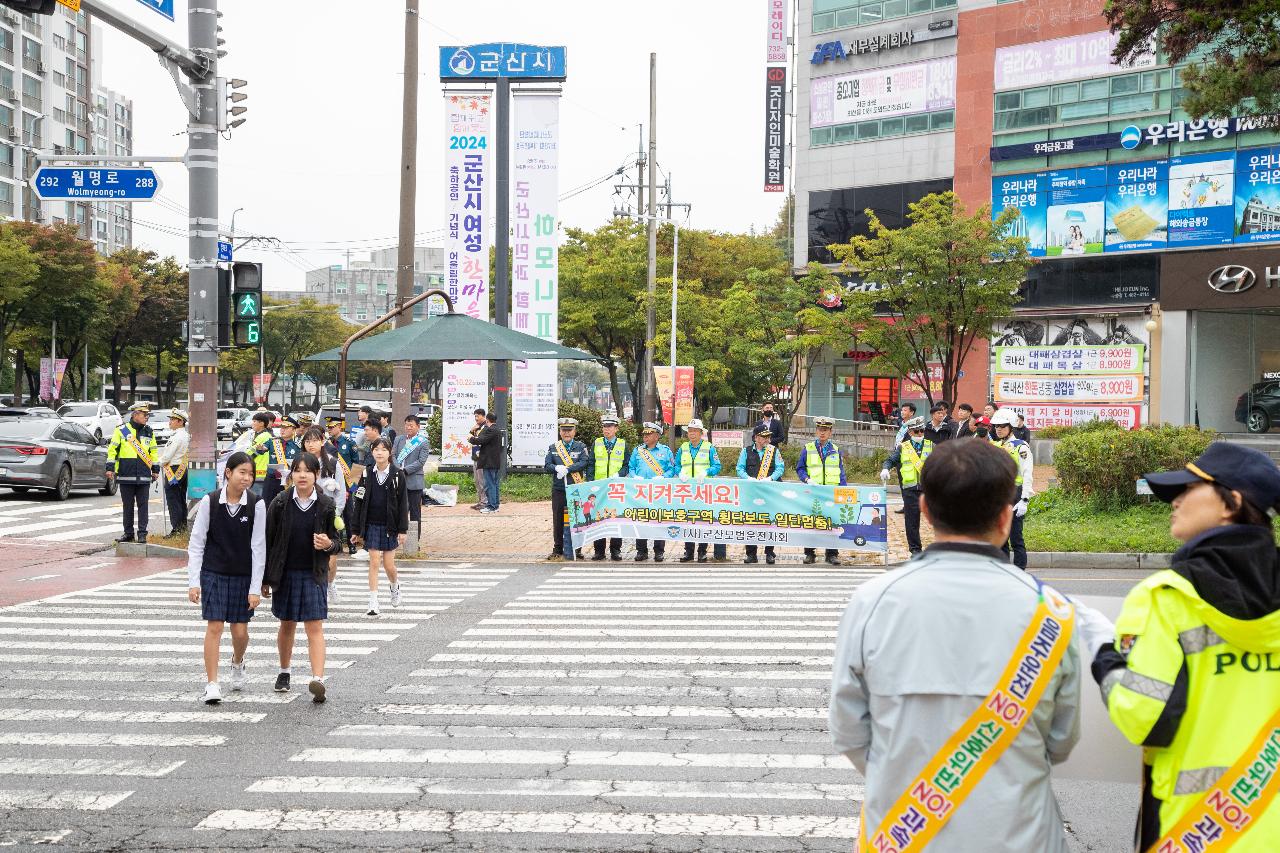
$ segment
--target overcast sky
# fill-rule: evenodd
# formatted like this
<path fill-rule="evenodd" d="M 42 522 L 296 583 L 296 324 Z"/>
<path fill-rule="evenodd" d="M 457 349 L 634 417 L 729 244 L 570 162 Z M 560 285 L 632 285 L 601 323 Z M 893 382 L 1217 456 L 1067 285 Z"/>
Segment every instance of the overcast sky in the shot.
<path fill-rule="evenodd" d="M 561 193 L 591 183 L 636 156 L 638 124 L 648 117 L 648 55 L 659 53 L 658 161 L 672 175 L 675 200 L 693 203 L 690 226 L 731 231 L 771 226 L 783 199 L 762 190 L 765 0 L 657 0 L 641 5 L 579 0 L 534 3 L 511 0 L 422 0 L 417 242 L 441 244 L 444 136 L 441 87 L 437 74 L 439 45 L 504 41 L 568 45 L 568 74 L 562 102 Z M 265 262 L 269 287 L 302 287 L 304 269 L 366 258 L 370 249 L 394 246 L 397 231 L 404 16 L 401 0 L 299 2 L 222 0 L 225 47 L 220 73 L 249 80 L 248 122 L 222 144 L 220 219 L 227 228 L 237 207 L 236 233 L 267 235 L 287 242 L 289 253 L 245 249 L 238 258 Z M 100 82 L 134 98 L 136 155 L 179 155 L 185 151 L 185 114 L 171 81 L 150 52 L 105 26 Z M 164 185 L 158 202 L 135 205 L 135 245 L 186 259 L 186 171 L 180 164 L 159 164 Z M 560 217 L 567 226 L 594 227 L 609 219 L 613 206 L 613 180 L 562 203 Z M 136 0 L 110 0 L 111 5 L 185 45 L 187 0 L 177 0 L 177 24 L 171 24 Z"/>

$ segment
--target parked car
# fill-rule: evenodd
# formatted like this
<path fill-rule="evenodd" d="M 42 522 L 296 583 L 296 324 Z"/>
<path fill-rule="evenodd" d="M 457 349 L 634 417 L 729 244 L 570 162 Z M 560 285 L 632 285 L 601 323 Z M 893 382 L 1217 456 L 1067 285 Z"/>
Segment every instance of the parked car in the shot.
<path fill-rule="evenodd" d="M 1264 433 L 1269 431 L 1273 425 L 1280 424 L 1280 381 L 1272 379 L 1254 384 L 1250 390 L 1238 398 L 1235 410 L 1235 420 L 1243 424 L 1249 433 Z"/>
<path fill-rule="evenodd" d="M 64 419 L 78 424 L 83 427 L 99 441 L 104 437 L 109 437 L 124 421 L 122 416 L 114 404 L 104 401 L 90 401 L 74 402 L 65 403 L 56 413 Z"/>
<path fill-rule="evenodd" d="M 172 430 L 169 425 L 169 409 L 159 411 L 152 411 L 148 418 L 148 424 L 158 445 L 166 444 L 172 435 Z"/>
<path fill-rule="evenodd" d="M 243 431 L 248 428 L 251 413 L 245 408 L 219 408 L 217 412 L 217 438 L 222 439 L 234 439 Z"/>
<path fill-rule="evenodd" d="M 21 494 L 33 489 L 48 490 L 51 498 L 59 501 L 67 499 L 73 489 L 94 489 L 103 495 L 114 495 L 117 489 L 116 482 L 106 477 L 106 448 L 81 425 L 55 417 L 20 415 L 0 419 L 0 483 Z"/>
<path fill-rule="evenodd" d="M 15 407 L 6 407 L 0 410 L 0 416 L 13 417 L 39 417 L 56 419 L 59 418 L 58 414 L 50 408 L 42 406 L 29 407 L 21 406 Z"/>

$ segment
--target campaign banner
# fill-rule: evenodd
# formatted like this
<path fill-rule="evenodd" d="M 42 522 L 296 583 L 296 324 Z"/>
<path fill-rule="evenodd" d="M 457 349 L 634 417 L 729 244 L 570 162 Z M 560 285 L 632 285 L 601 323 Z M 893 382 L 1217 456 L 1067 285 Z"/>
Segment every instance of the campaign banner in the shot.
<path fill-rule="evenodd" d="M 741 430 L 713 430 L 710 434 L 711 443 L 720 450 L 731 448 L 741 450 L 746 444 L 750 443 L 749 431 L 745 432 Z M 729 461 L 722 456 L 720 461 L 727 466 Z"/>
<path fill-rule="evenodd" d="M 674 393 L 671 367 L 654 366 L 656 392 L 661 402 L 663 414 L 663 423 L 672 424 L 672 407 L 674 399 L 676 422 L 680 425 L 687 424 L 694 416 L 693 404 L 694 370 L 693 366 L 679 366 L 675 367 Z"/>
<path fill-rule="evenodd" d="M 612 478 L 568 485 L 566 495 L 574 548 L 604 538 L 616 538 L 834 549 L 880 553 L 887 552 L 886 493 L 882 486 L 822 486 L 798 483 L 716 478 L 700 480 Z"/>
<path fill-rule="evenodd" d="M 1139 402 L 1143 399 L 1144 383 L 1142 374 L 1111 376 L 1058 376 L 1051 378 L 1035 376 L 996 376 L 994 382 L 994 399 L 999 402 Z"/>
<path fill-rule="evenodd" d="M 61 386 L 64 377 L 68 359 L 62 358 L 55 360 L 45 357 L 40 360 L 40 389 L 39 396 L 41 400 L 52 401 L 60 399 Z"/>
<path fill-rule="evenodd" d="M 789 60 L 788 44 L 790 32 L 788 14 L 791 4 L 791 0 L 766 0 L 767 14 L 767 31 L 766 60 L 767 64 L 786 64 Z"/>
<path fill-rule="evenodd" d="M 1073 426 L 1097 420 L 1112 420 L 1126 430 L 1135 430 L 1141 426 L 1141 405 L 1099 406 L 1041 405 L 1010 404 L 1002 407 L 1023 415 L 1030 430 L 1037 430 L 1052 426 Z"/>
<path fill-rule="evenodd" d="M 268 391 L 272 383 L 273 374 L 267 373 L 262 374 L 255 374 L 252 379 L 253 387 L 253 394 L 256 399 L 265 400 Z"/>
<path fill-rule="evenodd" d="M 445 205 L 445 288 L 457 311 L 488 322 L 489 318 L 489 243 L 488 192 L 491 96 L 474 94 L 446 94 L 446 159 L 447 189 Z M 443 365 L 441 465 L 472 465 L 471 446 L 467 438 L 474 425 L 473 412 L 478 408 L 488 408 L 488 362 L 474 360 Z"/>
<path fill-rule="evenodd" d="M 1061 347 L 995 346 L 995 365 L 994 370 L 995 374 L 1040 373 L 1067 374 L 1074 373 L 1091 374 L 1142 373 L 1144 364 L 1144 347 L 1140 345 L 1124 346 L 1081 346 Z"/>
<path fill-rule="evenodd" d="M 955 108 L 956 90 L 956 56 L 891 67 L 877 68 L 847 74 L 813 79 L 811 86 L 810 126 L 815 128 L 863 120 L 908 115 Z"/>
<path fill-rule="evenodd" d="M 517 94 L 514 99 L 515 141 L 513 163 L 511 210 L 512 236 L 512 328 L 558 343 L 558 244 L 557 240 L 559 140 L 559 95 L 544 94 Z M 512 435 L 511 439 L 512 465 L 542 467 L 548 445 L 556 440 L 559 391 L 557 360 L 531 360 L 512 363 Z"/>
<path fill-rule="evenodd" d="M 1156 59 L 1154 53 L 1144 53 L 1132 65 L 1120 65 L 1113 62 L 1112 53 L 1120 36 L 1106 30 L 1098 32 L 1000 48 L 995 51 L 995 90 L 1022 88 L 1120 73 L 1141 68 L 1155 67 Z"/>

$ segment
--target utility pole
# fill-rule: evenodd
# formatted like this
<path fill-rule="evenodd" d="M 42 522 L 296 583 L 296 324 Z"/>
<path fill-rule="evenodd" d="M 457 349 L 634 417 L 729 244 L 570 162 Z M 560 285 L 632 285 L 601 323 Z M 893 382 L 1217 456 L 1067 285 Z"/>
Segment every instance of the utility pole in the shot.
<path fill-rule="evenodd" d="M 644 126 L 640 124 L 638 130 L 638 134 L 639 138 L 638 142 L 637 163 L 638 172 L 637 181 L 637 211 L 640 216 L 643 216 L 645 211 L 644 196 L 644 192 L 645 182 L 644 175 L 647 159 L 644 148 L 643 142 Z"/>
<path fill-rule="evenodd" d="M 649 168 L 647 209 L 650 213 L 647 223 L 648 253 L 647 278 L 647 291 L 648 297 L 646 323 L 645 363 L 643 372 L 644 390 L 644 419 L 654 415 L 657 401 L 654 367 L 654 339 L 656 335 L 655 301 L 656 285 L 656 247 L 657 223 L 652 213 L 656 211 L 657 173 L 656 154 L 657 139 L 656 132 L 657 98 L 656 94 L 657 78 L 657 53 L 650 54 L 650 116 L 648 162 Z M 674 430 L 674 410 L 672 416 Z"/>
<path fill-rule="evenodd" d="M 415 233 L 418 125 L 417 115 L 419 64 L 419 23 L 418 0 L 406 0 L 405 11 L 402 124 L 402 136 L 399 229 L 396 280 L 396 307 L 400 307 L 413 296 L 414 283 Z M 401 424 L 408 413 L 412 382 L 413 365 L 411 361 L 396 361 L 393 366 L 392 397 L 392 424 Z M 412 311 L 397 314 L 395 325 L 399 328 L 413 323 Z"/>
<path fill-rule="evenodd" d="M 510 286 L 509 248 L 510 244 L 510 118 L 511 88 L 510 79 L 504 76 L 495 80 L 495 218 L 494 247 L 494 324 L 504 328 L 509 326 Z M 492 364 L 494 412 L 498 429 L 503 436 L 504 450 L 510 452 L 511 438 L 506 434 L 507 426 L 511 362 L 497 361 Z M 504 477 L 507 457 L 504 451 L 501 462 Z"/>

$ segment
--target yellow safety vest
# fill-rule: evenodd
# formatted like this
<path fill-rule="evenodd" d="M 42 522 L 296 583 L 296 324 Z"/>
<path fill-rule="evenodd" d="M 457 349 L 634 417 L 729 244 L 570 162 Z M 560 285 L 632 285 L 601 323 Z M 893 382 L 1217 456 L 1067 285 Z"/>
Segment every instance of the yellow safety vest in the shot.
<path fill-rule="evenodd" d="M 834 442 L 828 442 L 832 452 L 824 458 L 820 455 L 816 442 L 809 442 L 806 446 L 806 465 L 809 482 L 820 485 L 839 485 L 840 481 L 841 463 L 839 448 Z M 814 462 L 815 458 L 819 464 L 815 467 Z"/>
<path fill-rule="evenodd" d="M 624 476 L 622 468 L 626 460 L 626 440 L 619 437 L 615 439 L 612 450 L 606 450 L 605 438 L 596 438 L 593 446 L 594 468 L 594 479 L 598 480 L 616 476 Z"/>
<path fill-rule="evenodd" d="M 1179 678 L 1187 680 L 1186 709 L 1168 747 L 1145 746 L 1144 763 L 1150 767 L 1151 792 L 1160 802 L 1160 834 L 1168 833 L 1220 781 L 1236 786 L 1231 793 L 1243 803 L 1256 796 L 1261 777 L 1242 784 L 1223 778 L 1224 771 L 1240 759 L 1280 707 L 1280 651 L 1248 651 L 1225 640 L 1218 632 L 1257 641 L 1251 648 L 1276 648 L 1280 632 L 1280 611 L 1255 620 L 1240 620 L 1224 615 L 1201 598 L 1190 581 L 1170 569 L 1152 575 L 1129 592 L 1116 625 L 1118 650 L 1127 654 L 1127 667 L 1113 670 L 1103 679 L 1102 690 L 1112 721 L 1131 742 L 1141 745 L 1151 737 Z M 1229 847 L 1235 853 L 1261 853 L 1280 850 L 1280 809 L 1269 808 Z"/>
<path fill-rule="evenodd" d="M 712 445 L 708 441 L 704 440 L 695 452 L 689 442 L 683 443 L 681 449 L 681 472 L 684 477 L 697 477 L 698 463 L 702 462 L 702 475 L 707 476 L 709 471 Z"/>
<path fill-rule="evenodd" d="M 903 442 L 900 446 L 900 470 L 903 488 L 914 487 L 918 484 L 924 463 L 933 450 L 933 443 L 928 440 L 923 440 L 921 451 L 918 455 L 910 441 Z"/>
<path fill-rule="evenodd" d="M 996 441 L 991 442 L 997 447 L 1009 453 L 1015 464 L 1015 469 L 1017 473 L 1015 482 L 1019 486 L 1023 485 L 1024 481 L 1022 470 L 1021 458 L 1018 452 L 1018 446 L 1024 442 L 1018 441 L 1015 445 L 1015 440 L 1011 438 L 1004 442 Z"/>
<path fill-rule="evenodd" d="M 270 463 L 270 452 L 253 454 L 253 458 L 256 480 L 264 480 Z M 270 429 L 265 429 L 253 437 L 250 447 L 257 448 L 268 444 L 274 439 Z"/>

